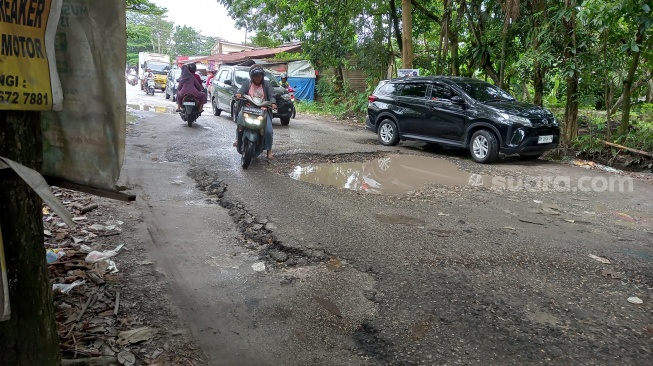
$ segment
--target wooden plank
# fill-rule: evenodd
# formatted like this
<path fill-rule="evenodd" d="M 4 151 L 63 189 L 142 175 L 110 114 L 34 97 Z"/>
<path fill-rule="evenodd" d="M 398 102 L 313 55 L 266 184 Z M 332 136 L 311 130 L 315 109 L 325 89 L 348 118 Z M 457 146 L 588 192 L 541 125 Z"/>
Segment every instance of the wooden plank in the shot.
<path fill-rule="evenodd" d="M 128 202 L 135 201 L 136 198 L 135 195 L 130 195 L 122 193 L 118 191 L 111 191 L 103 189 L 88 186 L 63 180 L 59 178 L 47 176 L 43 176 L 49 185 L 94 195 L 97 196 L 102 197 Z"/>

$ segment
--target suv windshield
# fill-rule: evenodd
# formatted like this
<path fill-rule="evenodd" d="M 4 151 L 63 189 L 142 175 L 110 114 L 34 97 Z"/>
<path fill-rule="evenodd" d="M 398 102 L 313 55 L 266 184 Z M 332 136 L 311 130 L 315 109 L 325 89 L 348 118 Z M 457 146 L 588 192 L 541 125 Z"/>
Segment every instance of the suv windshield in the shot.
<path fill-rule="evenodd" d="M 249 71 L 247 70 L 236 70 L 235 75 L 235 80 L 237 85 L 240 86 L 244 83 L 242 82 L 249 80 Z M 265 73 L 264 79 L 270 82 L 271 86 L 274 87 L 278 87 L 280 86 L 277 81 L 273 74 L 267 71 Z"/>
<path fill-rule="evenodd" d="M 481 102 L 500 101 L 508 100 L 510 101 L 515 100 L 512 96 L 503 90 L 489 83 L 482 81 L 475 81 L 463 80 L 465 81 L 454 80 L 455 84 L 461 88 L 470 96 L 474 99 Z"/>

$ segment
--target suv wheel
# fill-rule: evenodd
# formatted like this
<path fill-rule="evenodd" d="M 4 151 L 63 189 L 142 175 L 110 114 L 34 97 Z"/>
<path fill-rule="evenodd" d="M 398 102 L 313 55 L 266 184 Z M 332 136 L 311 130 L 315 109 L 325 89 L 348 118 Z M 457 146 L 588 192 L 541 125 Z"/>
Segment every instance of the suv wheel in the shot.
<path fill-rule="evenodd" d="M 287 117 L 280 117 L 280 121 L 283 126 L 287 126 L 290 122 L 290 118 L 292 118 L 289 116 Z"/>
<path fill-rule="evenodd" d="M 479 130 L 473 134 L 469 147 L 472 158 L 475 162 L 486 164 L 494 161 L 498 156 L 498 143 L 493 133 L 487 130 Z"/>
<path fill-rule="evenodd" d="M 212 98 L 212 111 L 214 116 L 220 116 L 222 110 L 218 109 L 216 103 L 215 98 Z"/>
<path fill-rule="evenodd" d="M 399 137 L 398 130 L 396 125 L 393 121 L 389 119 L 385 119 L 379 124 L 378 129 L 378 139 L 381 144 L 385 146 L 393 146 L 397 145 L 399 141 Z"/>

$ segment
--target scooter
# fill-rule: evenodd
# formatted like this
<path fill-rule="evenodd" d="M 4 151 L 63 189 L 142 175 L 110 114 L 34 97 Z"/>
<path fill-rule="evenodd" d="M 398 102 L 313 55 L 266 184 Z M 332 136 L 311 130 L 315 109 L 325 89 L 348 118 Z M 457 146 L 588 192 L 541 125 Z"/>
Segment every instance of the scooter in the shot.
<path fill-rule="evenodd" d="M 155 93 L 155 82 L 153 78 L 148 78 L 147 81 L 147 86 L 146 93 L 153 96 Z"/>
<path fill-rule="evenodd" d="M 237 129 L 237 150 L 241 157 L 241 165 L 243 169 L 247 169 L 250 165 L 253 158 L 258 156 L 263 152 L 264 148 L 265 129 L 267 124 L 267 117 L 268 109 L 271 105 L 271 103 L 260 98 L 253 98 L 248 95 L 244 95 L 239 102 L 240 106 L 237 119 L 238 126 Z"/>
<path fill-rule="evenodd" d="M 188 127 L 192 127 L 193 124 L 198 117 L 201 116 L 201 112 L 199 110 L 199 102 L 194 96 L 190 95 L 185 95 L 182 100 L 182 107 L 180 113 L 179 111 L 181 117 L 183 121 L 187 122 Z"/>

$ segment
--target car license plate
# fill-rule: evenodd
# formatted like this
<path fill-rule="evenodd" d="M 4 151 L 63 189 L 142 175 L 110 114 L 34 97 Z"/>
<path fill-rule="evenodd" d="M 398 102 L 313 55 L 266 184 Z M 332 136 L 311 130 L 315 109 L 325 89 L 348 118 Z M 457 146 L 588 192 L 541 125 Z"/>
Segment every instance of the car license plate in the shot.
<path fill-rule="evenodd" d="M 243 109 L 244 112 L 258 115 L 262 115 L 262 109 L 258 108 L 251 107 L 245 106 Z"/>
<path fill-rule="evenodd" d="M 193 102 L 183 102 L 183 105 L 190 106 L 195 106 L 195 103 Z"/>
<path fill-rule="evenodd" d="M 552 143 L 553 141 L 553 136 L 551 135 L 547 135 L 545 136 L 539 136 L 538 139 L 538 144 L 548 143 Z"/>

